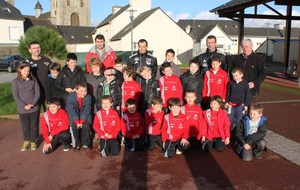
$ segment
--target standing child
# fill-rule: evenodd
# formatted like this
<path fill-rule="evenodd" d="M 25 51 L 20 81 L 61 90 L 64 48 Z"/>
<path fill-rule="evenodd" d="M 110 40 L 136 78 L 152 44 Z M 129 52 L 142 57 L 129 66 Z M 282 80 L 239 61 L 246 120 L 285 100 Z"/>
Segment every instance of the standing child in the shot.
<path fill-rule="evenodd" d="M 75 93 L 72 93 L 68 96 L 66 104 L 66 108 L 69 118 L 71 128 L 72 140 L 72 144 L 75 149 L 73 150 L 77 152 L 81 149 L 81 146 L 86 149 L 87 148 L 91 148 L 91 134 L 90 136 L 91 130 L 92 117 L 91 108 L 91 96 L 87 94 L 87 84 L 84 82 L 80 82 L 76 84 L 75 89 Z"/>
<path fill-rule="evenodd" d="M 119 58 L 119 56 L 114 62 L 114 67 L 113 67 L 115 70 L 115 75 L 117 79 L 123 82 L 123 75 L 124 63 L 122 59 L 123 58 Z"/>
<path fill-rule="evenodd" d="M 165 115 L 163 123 L 161 132 L 162 132 L 163 152 L 163 156 L 169 158 L 174 156 L 175 152 L 177 153 L 175 154 L 180 154 L 185 150 L 189 148 L 190 144 L 188 140 L 187 141 L 188 135 L 188 127 L 186 121 L 185 115 L 181 112 L 181 102 L 179 98 L 170 98 L 168 104 L 169 102 L 169 105 L 170 113 Z"/>
<path fill-rule="evenodd" d="M 249 86 L 247 81 L 243 80 L 243 72 L 241 69 L 237 68 L 232 70 L 232 75 L 233 79 L 229 83 L 226 101 L 227 102 L 225 106 L 227 109 L 228 107 L 228 113 L 227 111 L 231 124 L 231 131 L 233 131 L 235 126 L 237 126 L 237 125 L 243 116 L 243 111 L 247 112 L 251 97 Z"/>
<path fill-rule="evenodd" d="M 262 151 L 266 149 L 266 145 L 267 143 L 263 138 L 265 137 L 267 130 L 267 119 L 263 114 L 263 108 L 262 106 L 258 104 L 253 104 L 255 105 L 250 106 L 250 114 L 243 117 L 243 118 L 237 126 L 236 131 L 236 136 L 238 144 L 236 149 L 238 154 L 241 154 L 242 159 L 246 161 L 251 161 L 253 157 L 257 158 L 261 158 L 261 155 Z"/>
<path fill-rule="evenodd" d="M 161 65 L 161 68 L 164 75 L 159 80 L 159 84 L 162 100 L 163 98 L 163 109 L 166 114 L 168 111 L 168 106 L 167 104 L 170 98 L 179 98 L 182 103 L 182 86 L 180 80 L 178 76 L 173 75 L 171 64 L 167 62 L 166 62 Z"/>
<path fill-rule="evenodd" d="M 162 150 L 162 148 L 161 129 L 163 121 L 164 115 L 164 111 L 163 113 L 162 108 L 163 100 L 158 96 L 154 96 L 151 103 L 151 107 L 145 111 L 144 116 L 145 119 L 146 137 L 147 146 L 148 150 L 152 151 L 154 149 L 155 145 L 155 144 L 159 146 Z"/>
<path fill-rule="evenodd" d="M 211 109 L 206 110 L 203 112 L 204 116 L 204 120 L 202 128 L 202 134 L 201 140 L 202 144 L 202 148 L 204 151 L 208 151 L 213 147 L 219 152 L 223 151 L 226 144 L 227 146 L 230 142 L 230 122 L 228 116 L 224 110 L 222 108 L 223 103 L 223 99 L 220 96 L 216 95 L 211 98 L 210 107 Z"/>
<path fill-rule="evenodd" d="M 59 89 L 57 88 L 56 83 L 58 75 L 61 69 L 61 65 L 59 63 L 55 62 L 54 62 L 49 65 L 50 74 L 48 76 L 48 78 L 46 80 L 45 90 L 46 102 L 48 102 L 53 98 L 60 98 L 61 93 Z"/>
<path fill-rule="evenodd" d="M 135 81 L 134 80 L 136 73 L 134 67 L 126 67 L 125 69 L 124 67 L 123 73 L 124 81 L 122 85 L 122 112 L 124 112 L 126 108 L 126 106 L 125 104 L 127 100 L 131 98 L 135 100 L 137 102 L 139 102 L 141 95 L 141 86 Z"/>
<path fill-rule="evenodd" d="M 204 84 L 202 93 L 203 103 L 203 107 L 201 107 L 205 110 L 209 108 L 209 106 L 210 98 L 216 95 L 218 95 L 225 101 L 226 98 L 227 88 L 229 80 L 228 76 L 226 71 L 225 71 L 221 68 L 222 60 L 217 56 L 213 56 L 211 59 L 212 68 L 205 72 L 204 77 Z"/>
<path fill-rule="evenodd" d="M 98 134 L 98 138 L 100 139 L 100 147 L 99 152 L 101 156 L 106 157 L 110 152 L 113 156 L 119 154 L 120 150 L 120 146 L 117 138 L 120 130 L 120 119 L 118 114 L 113 108 L 112 110 L 113 101 L 112 97 L 108 95 L 106 95 L 101 98 L 101 105 L 102 109 L 96 113 L 94 120 L 93 127 L 97 134 Z"/>
<path fill-rule="evenodd" d="M 133 152 L 144 149 L 144 140 L 143 136 L 144 132 L 144 122 L 141 114 L 137 112 L 137 102 L 133 99 L 131 98 L 126 101 L 126 111 L 125 111 L 121 120 L 121 130 L 124 137 L 124 144 L 127 150 L 131 152 Z"/>
<path fill-rule="evenodd" d="M 164 63 L 166 62 L 170 63 L 172 68 L 172 72 L 174 75 L 179 77 L 180 75 L 180 70 L 178 66 L 174 63 L 175 51 L 172 49 L 167 49 L 165 53 L 165 58 Z M 165 74 L 162 71 L 162 69 L 160 65 L 157 70 L 156 79 L 158 80 Z"/>
<path fill-rule="evenodd" d="M 40 90 L 39 85 L 35 79 L 30 72 L 30 65 L 27 63 L 21 63 L 18 68 L 18 74 L 17 78 L 13 80 L 12 85 L 12 93 L 15 100 L 17 104 L 17 108 L 21 122 L 22 126 L 23 136 L 24 141 L 20 151 L 27 151 L 30 147 L 32 151 L 37 149 L 36 141 L 38 138 L 37 133 L 38 129 L 39 113 L 39 106 Z"/>
<path fill-rule="evenodd" d="M 60 107 L 60 100 L 57 98 L 52 98 L 47 104 L 48 110 L 42 114 L 41 119 L 41 132 L 45 142 L 43 146 L 42 152 L 46 154 L 49 154 L 55 150 L 62 144 L 63 146 L 63 151 L 69 151 L 71 139 L 71 137 L 69 129 L 69 122 L 67 113 L 62 109 Z"/>

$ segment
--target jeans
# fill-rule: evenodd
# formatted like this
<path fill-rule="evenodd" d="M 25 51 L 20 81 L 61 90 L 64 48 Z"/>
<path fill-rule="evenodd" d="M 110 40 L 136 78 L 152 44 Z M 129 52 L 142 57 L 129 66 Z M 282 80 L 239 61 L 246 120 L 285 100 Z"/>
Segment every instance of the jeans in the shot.
<path fill-rule="evenodd" d="M 36 112 L 24 114 L 19 114 L 20 120 L 21 120 L 22 128 L 23 135 L 24 141 L 30 141 L 35 143 L 38 138 L 37 131 L 38 131 L 39 121 L 39 111 L 36 111 Z"/>
<path fill-rule="evenodd" d="M 238 125 L 238 123 L 239 123 L 243 116 L 243 105 L 239 105 L 241 106 L 232 107 L 234 106 L 229 106 L 228 110 L 228 114 L 230 121 L 231 125 L 230 128 L 232 132 L 234 128 L 234 127 Z"/>

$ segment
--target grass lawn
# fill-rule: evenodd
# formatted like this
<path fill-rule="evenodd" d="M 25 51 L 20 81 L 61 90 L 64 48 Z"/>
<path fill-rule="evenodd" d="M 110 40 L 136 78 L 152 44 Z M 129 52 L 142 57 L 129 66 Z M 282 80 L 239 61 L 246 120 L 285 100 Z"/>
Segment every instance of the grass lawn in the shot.
<path fill-rule="evenodd" d="M 299 95 L 300 97 L 300 93 L 299 89 L 286 87 L 270 83 L 265 82 L 261 84 L 261 88 L 276 90 L 278 91 L 290 93 L 295 95 Z"/>
<path fill-rule="evenodd" d="M 11 83 L 3 83 L 5 84 L 0 84 L 0 115 L 10 115 L 17 114 L 17 108 L 16 103 L 13 98 L 11 88 Z"/>

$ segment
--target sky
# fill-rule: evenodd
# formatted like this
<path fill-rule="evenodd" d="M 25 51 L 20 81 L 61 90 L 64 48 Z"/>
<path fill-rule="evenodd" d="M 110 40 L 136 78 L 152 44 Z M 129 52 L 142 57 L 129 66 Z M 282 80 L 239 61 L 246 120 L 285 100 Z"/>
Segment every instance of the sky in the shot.
<path fill-rule="evenodd" d="M 160 7 L 164 11 L 176 22 L 180 19 L 205 19 L 209 20 L 214 19 L 225 19 L 223 18 L 219 18 L 217 14 L 211 13 L 208 11 L 210 10 L 230 1 L 231 0 L 152 0 L 152 8 Z M 91 6 L 91 22 L 92 26 L 98 25 L 101 21 L 111 13 L 112 7 L 116 5 L 121 6 L 125 6 L 129 4 L 129 0 L 90 0 Z M 15 6 L 20 10 L 23 15 L 34 15 L 34 7 L 37 1 L 38 0 L 15 0 Z M 270 20 L 262 19 L 258 20 L 252 19 L 247 19 L 244 24 L 249 27 L 266 27 L 275 24 L 279 24 L 283 27 L 285 23 L 284 21 L 276 20 Z M 39 0 L 43 8 L 43 13 L 50 11 L 50 0 Z M 285 6 L 276 6 L 272 3 L 268 4 L 273 7 L 278 11 L 285 14 Z M 261 6 L 257 8 L 259 13 L 269 14 L 273 12 Z M 296 7 L 293 11 L 293 15 L 300 15 L 300 7 Z M 292 24 L 295 27 L 300 27 L 300 21 L 293 21 Z M 252 12 L 252 9 L 246 11 Z"/>

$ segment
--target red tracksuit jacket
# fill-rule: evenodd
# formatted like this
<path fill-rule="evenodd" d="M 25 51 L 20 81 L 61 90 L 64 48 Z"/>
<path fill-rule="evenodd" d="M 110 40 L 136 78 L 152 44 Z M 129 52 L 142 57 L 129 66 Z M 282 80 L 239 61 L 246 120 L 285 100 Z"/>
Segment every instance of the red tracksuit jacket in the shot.
<path fill-rule="evenodd" d="M 103 109 L 99 110 L 101 111 L 96 112 L 94 119 L 93 126 L 94 129 L 98 135 L 98 138 L 101 139 L 108 139 L 105 137 L 105 133 L 112 135 L 112 138 L 110 139 L 116 139 L 120 130 L 120 124 L 121 126 L 120 118 L 117 111 L 111 109 L 107 112 Z"/>
<path fill-rule="evenodd" d="M 125 137 L 132 138 L 136 135 L 140 135 L 139 136 L 143 135 L 144 131 L 144 122 L 142 117 L 140 113 L 136 112 L 133 114 L 132 114 L 127 111 L 125 111 L 121 120 L 121 127 L 122 133 Z"/>
<path fill-rule="evenodd" d="M 186 121 L 185 115 L 180 112 L 178 116 L 174 117 L 172 113 L 166 114 L 164 117 L 164 119 L 162 127 L 162 141 L 164 142 L 167 140 L 174 142 L 182 138 L 183 138 L 187 139 L 189 135 L 188 134 L 188 127 Z"/>
<path fill-rule="evenodd" d="M 138 103 L 141 96 L 141 88 L 140 84 L 135 81 L 124 81 L 122 85 L 122 111 L 124 112 L 126 108 L 125 105 L 126 105 L 126 101 L 130 98 L 133 98 Z"/>
<path fill-rule="evenodd" d="M 161 129 L 164 117 L 164 113 L 161 109 L 161 111 L 157 113 L 154 113 L 152 108 L 150 108 L 146 110 L 144 114 L 145 122 L 146 134 L 153 135 L 160 135 L 161 133 Z"/>
<path fill-rule="evenodd" d="M 182 113 L 185 114 L 188 127 L 189 133 L 189 137 L 196 137 L 197 139 L 201 137 L 201 127 L 203 124 L 203 115 L 201 107 L 195 104 L 191 105 L 186 104 L 186 105 L 182 107 Z"/>
<path fill-rule="evenodd" d="M 204 84 L 202 92 L 202 97 L 212 97 L 216 95 L 222 96 L 220 97 L 225 100 L 226 98 L 227 88 L 229 80 L 228 76 L 226 71 L 225 71 L 221 68 L 218 70 L 216 74 L 213 73 L 213 69 L 212 68 L 205 72 L 204 79 Z"/>
<path fill-rule="evenodd" d="M 165 76 L 164 76 L 159 79 L 159 85 L 161 93 L 161 97 L 163 100 L 163 106 L 166 107 L 167 107 L 168 101 L 170 98 L 176 97 L 174 98 L 179 98 L 181 101 L 182 103 L 182 95 L 183 95 L 181 82 L 178 76 L 173 75 L 169 77 Z"/>
<path fill-rule="evenodd" d="M 62 109 L 60 109 L 56 112 L 58 113 L 53 114 L 48 110 L 44 113 L 42 114 L 41 119 L 40 128 L 41 126 L 41 132 L 46 144 L 50 144 L 48 137 L 50 135 L 53 137 L 61 132 L 69 129 L 69 122 L 67 113 Z"/>

